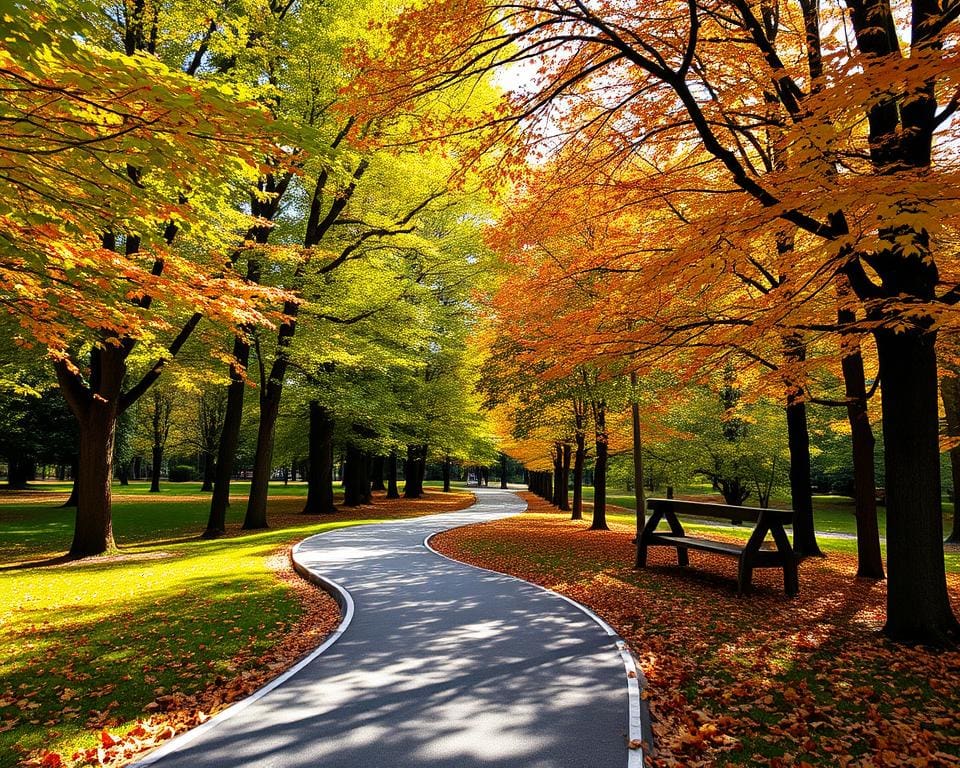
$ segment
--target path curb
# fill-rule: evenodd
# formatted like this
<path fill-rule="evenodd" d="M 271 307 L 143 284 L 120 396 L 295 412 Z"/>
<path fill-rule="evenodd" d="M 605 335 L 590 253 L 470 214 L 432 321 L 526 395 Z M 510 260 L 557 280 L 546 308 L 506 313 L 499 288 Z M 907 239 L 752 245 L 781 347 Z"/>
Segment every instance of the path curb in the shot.
<path fill-rule="evenodd" d="M 297 554 L 303 544 L 318 536 L 324 536 L 324 532 L 309 537 L 297 543 L 291 550 L 291 559 L 294 570 L 303 578 L 328 592 L 337 601 L 342 613 L 342 618 L 334 631 L 316 648 L 291 667 L 246 697 L 234 703 L 207 721 L 173 738 L 143 758 L 129 764 L 130 768 L 146 768 L 168 755 L 178 751 L 221 723 L 235 716 L 301 671 L 340 639 L 354 618 L 355 608 L 353 598 L 345 588 L 298 561 Z"/>
<path fill-rule="evenodd" d="M 476 525 L 473 523 L 430 534 L 423 540 L 423 546 L 437 556 L 459 565 L 486 573 L 512 579 L 534 587 L 566 602 L 583 613 L 600 627 L 612 640 L 625 668 L 628 696 L 628 741 L 632 744 L 647 744 L 652 754 L 653 734 L 649 707 L 641 697 L 641 690 L 647 686 L 647 682 L 627 644 L 609 624 L 588 607 L 560 593 L 525 579 L 501 572 L 457 560 L 438 551 L 429 543 L 432 538 L 446 532 Z M 633 748 L 628 747 L 627 768 L 644 768 L 644 746 Z"/>

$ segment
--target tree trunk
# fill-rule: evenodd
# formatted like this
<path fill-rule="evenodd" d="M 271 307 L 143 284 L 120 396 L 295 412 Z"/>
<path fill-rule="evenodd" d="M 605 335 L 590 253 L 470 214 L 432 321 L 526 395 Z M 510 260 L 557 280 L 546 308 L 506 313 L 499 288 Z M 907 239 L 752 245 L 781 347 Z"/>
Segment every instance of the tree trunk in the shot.
<path fill-rule="evenodd" d="M 793 533 L 793 548 L 798 557 L 824 556 L 817 543 L 812 500 L 812 490 L 810 476 L 810 451 L 806 404 L 803 397 L 803 386 L 788 380 L 786 396 L 786 417 L 790 465 L 789 470 L 792 508 L 794 512 Z M 806 349 L 802 339 L 795 335 L 784 338 L 784 357 L 788 363 L 805 361 Z"/>
<path fill-rule="evenodd" d="M 921 643 L 941 646 L 955 642 L 960 634 L 960 627 L 952 611 L 946 587 L 940 490 L 937 389 L 936 333 L 910 329 L 902 332 L 882 329 L 875 331 L 883 392 L 882 411 L 886 479 L 888 576 L 886 635 L 896 641 Z"/>
<path fill-rule="evenodd" d="M 405 484 L 404 497 L 410 499 L 416 499 L 423 495 L 423 480 L 425 471 L 426 447 L 409 445 L 407 451 L 407 459 L 405 467 Z"/>
<path fill-rule="evenodd" d="M 212 491 L 214 487 L 215 469 L 214 456 L 210 453 L 204 453 L 203 481 L 201 489 L 202 492 L 208 492 Z"/>
<path fill-rule="evenodd" d="M 386 489 L 384 482 L 384 468 L 385 460 L 382 455 L 378 455 L 373 458 L 371 465 L 371 490 L 376 491 L 385 491 Z"/>
<path fill-rule="evenodd" d="M 960 378 L 952 368 L 948 368 L 941 377 L 941 395 L 946 419 L 948 436 L 954 438 L 960 438 Z M 950 449 L 949 454 L 953 488 L 953 519 L 950 534 L 946 540 L 947 543 L 960 544 L 960 504 L 958 500 L 960 496 L 960 444 Z"/>
<path fill-rule="evenodd" d="M 163 454 L 163 447 L 154 444 L 152 451 L 151 482 L 150 493 L 160 493 L 160 477 Z"/>
<path fill-rule="evenodd" d="M 608 530 L 606 519 L 606 475 L 608 451 L 607 434 L 603 431 L 598 431 L 596 438 L 596 456 L 594 468 L 594 508 L 592 521 L 590 529 L 595 530 Z"/>
<path fill-rule="evenodd" d="M 387 465 L 388 473 L 387 499 L 394 499 L 400 498 L 400 494 L 398 488 L 397 473 L 397 463 L 398 459 L 396 450 L 392 450 L 388 459 Z"/>
<path fill-rule="evenodd" d="M 279 412 L 281 391 L 282 384 L 272 376 L 260 398 L 260 418 L 258 428 L 256 450 L 246 512 L 242 528 L 247 531 L 268 528 L 267 505 L 272 464 L 272 456 L 276 424 Z"/>
<path fill-rule="evenodd" d="M 590 528 L 594 530 L 609 530 L 606 521 L 606 477 L 608 454 L 608 436 L 605 425 L 605 401 L 594 400 L 591 404 L 594 420 L 596 455 L 594 470 L 594 510 L 592 522 Z"/>
<path fill-rule="evenodd" d="M 121 486 L 129 486 L 130 462 L 124 462 L 118 469 L 118 474 L 119 482 Z"/>
<path fill-rule="evenodd" d="M 630 377 L 631 386 L 633 393 L 631 404 L 633 460 L 633 474 L 635 493 L 636 533 L 635 540 L 639 542 L 645 521 L 644 469 L 643 465 L 642 442 L 638 386 L 638 376 L 636 372 L 631 372 Z M 637 552 L 639 558 L 639 548 Z"/>
<path fill-rule="evenodd" d="M 794 512 L 793 535 L 793 548 L 798 557 L 824 556 L 817 543 L 813 512 L 810 473 L 810 450 L 806 406 L 805 402 L 795 396 L 788 395 L 788 404 L 786 410 L 788 445 L 790 458 L 790 471 L 791 501 Z"/>
<path fill-rule="evenodd" d="M 863 360 L 858 341 L 854 351 L 842 358 L 841 363 L 845 389 L 847 415 L 851 430 L 851 444 L 854 481 L 854 493 L 858 556 L 857 576 L 863 578 L 884 579 L 884 568 L 881 550 L 877 512 L 874 454 L 875 439 L 869 419 Z M 839 310 L 838 315 L 839 324 L 852 323 L 855 319 L 853 313 L 846 310 Z"/>
<path fill-rule="evenodd" d="M 8 488 L 16 490 L 22 490 L 26 489 L 33 473 L 33 460 L 28 458 L 18 458 L 11 458 L 8 463 L 8 480 L 7 484 Z"/>
<path fill-rule="evenodd" d="M 417 491 L 419 496 L 422 496 L 424 492 L 423 487 L 425 476 L 427 453 L 428 451 L 427 446 L 421 446 L 419 456 L 416 464 L 417 474 Z"/>
<path fill-rule="evenodd" d="M 344 467 L 344 506 L 353 507 L 369 504 L 371 499 L 367 457 L 364 452 L 352 445 L 348 444 L 346 450 L 346 457 Z"/>
<path fill-rule="evenodd" d="M 449 493 L 451 489 L 451 464 L 449 455 L 444 456 L 443 469 L 443 490 L 445 493 Z"/>
<path fill-rule="evenodd" d="M 107 553 L 116 549 L 112 528 L 112 498 L 111 491 L 113 446 L 117 414 L 117 399 L 104 402 L 94 399 L 88 402 L 86 413 L 80 423 L 80 452 L 77 482 L 78 498 L 75 531 L 69 554 L 73 557 L 82 557 Z"/>
<path fill-rule="evenodd" d="M 74 558 L 102 554 L 116 549 L 112 528 L 112 499 L 111 490 L 115 433 L 128 351 L 120 346 L 109 346 L 94 349 L 91 355 L 90 385 L 88 389 L 65 361 L 57 361 L 54 365 L 61 391 L 77 420 L 79 428 L 79 453 L 75 486 L 77 493 L 77 508 L 74 535 L 69 554 Z"/>
<path fill-rule="evenodd" d="M 226 533 L 226 512 L 229 505 L 230 483 L 232 478 L 242 422 L 244 397 L 246 388 L 244 373 L 249 362 L 250 346 L 240 337 L 236 337 L 234 341 L 233 355 L 239 368 L 231 366 L 230 376 L 223 424 L 217 454 L 213 492 L 207 526 L 202 538 L 214 538 Z"/>
<path fill-rule="evenodd" d="M 570 443 L 563 444 L 563 452 L 560 482 L 559 509 L 565 511 L 570 511 L 569 486 L 571 459 L 572 452 Z"/>
<path fill-rule="evenodd" d="M 407 445 L 407 453 L 404 465 L 404 472 L 405 488 L 403 494 L 404 498 L 413 499 L 418 498 L 419 494 L 416 489 L 416 475 L 417 471 L 416 460 L 416 447 L 412 445 Z"/>
<path fill-rule="evenodd" d="M 554 506 L 561 508 L 561 486 L 563 470 L 563 448 L 562 443 L 556 442 L 554 446 L 553 467 L 553 489 L 552 496 L 550 500 Z"/>
<path fill-rule="evenodd" d="M 308 484 L 308 493 L 303 514 L 331 514 L 335 512 L 333 489 L 333 445 L 334 421 L 327 409 L 314 400 L 309 403 L 309 426 L 308 445 L 309 457 L 307 478 Z"/>
<path fill-rule="evenodd" d="M 500 458 L 500 489 L 508 489 L 507 476 L 507 459 L 506 454 L 501 453 Z"/>
<path fill-rule="evenodd" d="M 576 435 L 576 446 L 574 462 L 573 501 L 571 519 L 578 520 L 583 519 L 582 510 L 582 496 L 585 456 L 586 452 L 585 447 L 585 436 L 582 431 L 578 431 Z"/>

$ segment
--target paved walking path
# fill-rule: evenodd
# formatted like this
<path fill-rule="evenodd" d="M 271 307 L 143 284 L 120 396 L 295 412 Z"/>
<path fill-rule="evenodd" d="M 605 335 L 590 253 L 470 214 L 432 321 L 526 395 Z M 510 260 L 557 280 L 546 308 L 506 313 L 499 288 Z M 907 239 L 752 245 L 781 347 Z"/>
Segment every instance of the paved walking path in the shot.
<path fill-rule="evenodd" d="M 332 531 L 305 540 L 295 554 L 299 564 L 341 586 L 352 598 L 356 612 L 340 638 L 288 679 L 258 699 L 244 703 L 146 758 L 158 768 L 269 767 L 297 768 L 623 768 L 642 765 L 639 750 L 628 750 L 628 677 L 616 639 L 582 611 L 559 596 L 518 580 L 450 561 L 424 547 L 424 537 L 449 528 L 520 513 L 525 503 L 509 491 L 477 488 L 478 504 L 465 511 Z"/>

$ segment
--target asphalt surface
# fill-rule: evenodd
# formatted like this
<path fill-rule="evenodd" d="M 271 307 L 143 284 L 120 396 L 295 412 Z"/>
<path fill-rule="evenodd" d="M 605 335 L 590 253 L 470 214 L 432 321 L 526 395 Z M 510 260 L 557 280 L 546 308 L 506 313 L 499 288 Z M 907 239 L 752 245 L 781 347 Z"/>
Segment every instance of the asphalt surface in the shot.
<path fill-rule="evenodd" d="M 140 763 L 165 768 L 204 768 L 230 766 L 313 768 L 623 768 L 627 766 L 628 699 L 625 666 L 614 640 L 600 626 L 570 603 L 531 584 L 447 560 L 422 545 L 426 536 L 454 527 L 520 513 L 525 503 L 509 491 L 478 489 L 478 504 L 465 511 L 332 531 L 305 540 L 297 552 L 298 564 L 339 584 L 352 597 L 356 612 L 340 638 L 276 688 L 177 740 Z"/>

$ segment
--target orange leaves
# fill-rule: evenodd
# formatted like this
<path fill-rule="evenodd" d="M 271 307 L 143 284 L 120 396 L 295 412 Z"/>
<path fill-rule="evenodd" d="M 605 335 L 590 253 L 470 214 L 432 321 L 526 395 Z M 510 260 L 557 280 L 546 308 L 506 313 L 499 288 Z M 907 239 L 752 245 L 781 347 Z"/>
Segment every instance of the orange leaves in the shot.
<path fill-rule="evenodd" d="M 115 746 L 118 742 L 106 729 L 103 729 L 100 734 L 100 740 L 101 746 L 105 749 Z"/>

